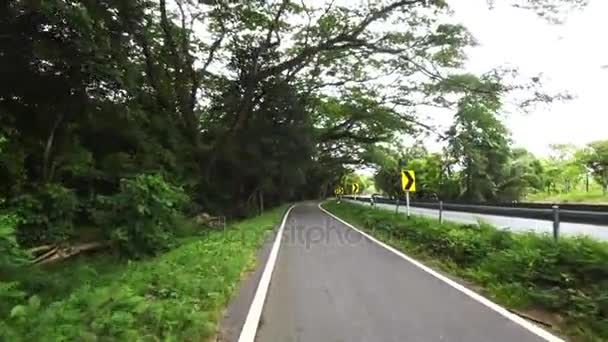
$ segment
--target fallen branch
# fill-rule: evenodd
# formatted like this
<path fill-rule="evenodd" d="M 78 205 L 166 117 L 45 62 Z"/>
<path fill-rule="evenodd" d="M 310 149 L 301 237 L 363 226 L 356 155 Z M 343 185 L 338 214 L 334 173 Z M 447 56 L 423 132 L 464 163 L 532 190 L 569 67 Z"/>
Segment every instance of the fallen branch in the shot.
<path fill-rule="evenodd" d="M 29 249 L 27 251 L 29 254 L 36 255 L 47 251 L 51 249 L 57 247 L 54 245 L 42 245 L 44 246 L 40 246 Z"/>
<path fill-rule="evenodd" d="M 109 242 L 103 241 L 105 242 L 93 242 L 85 243 L 75 246 L 69 246 L 60 248 L 56 246 L 52 247 L 52 249 L 38 257 L 32 263 L 40 265 L 51 263 L 58 261 L 64 260 L 84 252 L 96 250 L 104 248 L 108 246 Z"/>
<path fill-rule="evenodd" d="M 38 263 L 45 259 L 49 258 L 57 252 L 58 248 L 55 246 L 49 251 L 41 255 L 34 260 L 34 263 Z"/>
<path fill-rule="evenodd" d="M 201 225 L 208 226 L 212 228 L 218 228 L 225 227 L 226 220 L 225 216 L 212 216 L 206 213 L 202 213 L 200 214 L 195 216 L 194 219 L 196 223 Z"/>

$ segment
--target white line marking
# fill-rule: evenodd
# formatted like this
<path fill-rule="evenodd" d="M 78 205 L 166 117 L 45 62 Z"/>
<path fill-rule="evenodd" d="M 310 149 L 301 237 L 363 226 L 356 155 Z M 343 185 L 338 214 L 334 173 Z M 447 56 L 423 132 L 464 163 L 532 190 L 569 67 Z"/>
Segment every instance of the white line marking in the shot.
<path fill-rule="evenodd" d="M 268 291 L 272 274 L 277 258 L 282 238 L 284 228 L 288 216 L 295 205 L 292 205 L 287 211 L 284 216 L 281 225 L 277 234 L 263 272 L 258 285 L 244 324 L 239 337 L 238 342 L 253 342 L 255 339 L 260 319 L 265 301 Z"/>
<path fill-rule="evenodd" d="M 390 246 L 380 241 L 366 233 L 356 228 L 352 225 L 321 207 L 320 202 L 318 207 L 327 214 L 376 243 L 416 266 L 426 272 L 473 299 L 489 308 L 547 341 L 554 342 L 565 342 L 564 340 L 533 324 L 523 318 L 512 313 L 506 309 L 486 298 L 437 272 Z"/>

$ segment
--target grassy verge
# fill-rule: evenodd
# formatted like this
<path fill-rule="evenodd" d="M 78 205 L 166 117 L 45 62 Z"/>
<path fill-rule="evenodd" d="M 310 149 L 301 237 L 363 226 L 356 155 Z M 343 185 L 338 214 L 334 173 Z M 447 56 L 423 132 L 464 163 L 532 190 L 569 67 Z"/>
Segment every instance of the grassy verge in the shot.
<path fill-rule="evenodd" d="M 563 238 L 556 243 L 549 237 L 531 233 L 516 234 L 486 225 L 461 225 L 447 222 L 441 225 L 436 220 L 420 217 L 413 217 L 408 220 L 403 215 L 356 204 L 346 203 L 337 204 L 334 200 L 323 205 L 326 209 L 386 242 L 428 263 L 479 287 L 481 291 L 499 303 L 549 323 L 556 329 L 578 341 L 608 341 L 608 244 L 583 237 Z"/>
<path fill-rule="evenodd" d="M 584 190 L 575 190 L 571 192 L 555 194 L 541 193 L 529 194 L 524 201 L 550 203 L 578 203 L 601 204 L 608 204 L 608 195 L 604 194 L 602 190 L 598 188 L 594 188 L 587 192 Z"/>
<path fill-rule="evenodd" d="M 41 274 L 48 289 L 42 289 L 25 304 L 12 310 L 9 317 L 0 319 L 0 340 L 15 341 L 193 341 L 205 340 L 215 335 L 218 321 L 225 306 L 241 280 L 243 273 L 254 265 L 256 252 L 267 235 L 280 220 L 286 207 L 280 207 L 261 216 L 237 223 L 222 231 L 209 232 L 203 236 L 186 240 L 183 245 L 157 257 L 143 261 L 128 262 L 109 256 L 77 260 L 67 267 Z M 31 289 L 38 283 L 30 278 L 25 284 Z"/>

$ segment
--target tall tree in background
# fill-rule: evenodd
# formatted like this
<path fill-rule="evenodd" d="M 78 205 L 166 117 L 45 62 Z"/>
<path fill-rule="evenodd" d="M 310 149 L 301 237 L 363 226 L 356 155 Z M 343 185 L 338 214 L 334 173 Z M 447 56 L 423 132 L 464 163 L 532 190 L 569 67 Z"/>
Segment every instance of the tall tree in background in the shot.
<path fill-rule="evenodd" d="M 484 97 L 471 96 L 461 99 L 454 123 L 447 133 L 448 141 L 447 153 L 457 165 L 461 167 L 462 198 L 478 202 L 497 200 L 497 186 L 501 183 L 502 172 L 509 156 L 509 134 L 506 128 L 496 116 L 496 112 L 500 109 L 500 103 L 494 97 Z"/>

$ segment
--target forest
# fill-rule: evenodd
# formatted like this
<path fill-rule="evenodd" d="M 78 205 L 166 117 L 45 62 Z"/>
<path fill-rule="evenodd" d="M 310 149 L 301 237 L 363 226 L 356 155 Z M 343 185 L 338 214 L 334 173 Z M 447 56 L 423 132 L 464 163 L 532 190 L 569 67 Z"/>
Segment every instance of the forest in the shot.
<path fill-rule="evenodd" d="M 0 313 L 4 314 L 28 297 L 27 286 L 12 278 L 22 268 L 44 260 L 45 251 L 56 251 L 58 246 L 105 247 L 126 258 L 140 259 L 167 250 L 187 234 L 177 228 L 202 213 L 235 219 L 256 215 L 284 203 L 330 196 L 335 186 L 363 165 L 377 168 L 376 187 L 392 193 L 394 172 L 405 166 L 419 169 L 421 192 L 474 201 L 508 201 L 521 199 L 532 189 L 545 192 L 562 192 L 577 188 L 585 178 L 607 191 L 608 142 L 596 142 L 581 150 L 559 145 L 556 158 L 544 161 L 511 146 L 509 135 L 500 118 L 505 94 L 518 94 L 518 109 L 568 99 L 568 94 L 543 92 L 542 77 L 517 78 L 515 68 L 497 68 L 478 75 L 462 72 L 466 49 L 477 43 L 466 27 L 452 19 L 446 1 L 411 0 L 371 1 L 355 7 L 337 1 L 107 0 L 16 0 L 0 2 Z M 417 111 L 423 106 L 438 106 L 453 111 L 455 120 L 448 132 L 435 132 L 448 146 L 442 155 L 398 145 L 400 138 L 436 131 Z M 547 19 L 547 13 L 558 12 L 554 2 L 530 0 L 525 7 Z M 584 1 L 562 1 L 567 6 L 580 6 Z"/>

